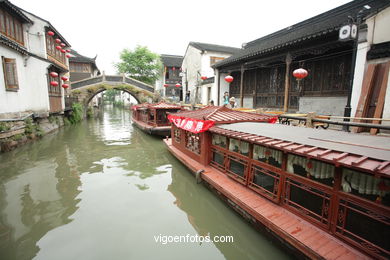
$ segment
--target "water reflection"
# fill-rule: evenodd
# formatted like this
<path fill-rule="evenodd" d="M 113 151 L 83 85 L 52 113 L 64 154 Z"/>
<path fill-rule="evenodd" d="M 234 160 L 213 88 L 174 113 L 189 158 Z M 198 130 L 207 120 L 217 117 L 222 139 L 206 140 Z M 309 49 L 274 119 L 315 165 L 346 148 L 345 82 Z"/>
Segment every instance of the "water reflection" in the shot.
<path fill-rule="evenodd" d="M 102 117 L 65 128 L 34 143 L 27 145 L 9 153 L 0 155 L 0 259 L 163 259 L 225 259 L 237 259 L 286 258 L 284 254 L 268 242 L 228 208 L 203 186 L 196 184 L 194 179 L 187 170 L 173 157 L 167 151 L 160 139 L 145 134 L 138 129 L 132 127 L 128 111 L 119 110 L 112 108 L 106 108 Z M 214 235 L 234 235 L 234 243 L 209 243 L 197 244 L 191 243 L 163 245 L 155 242 L 154 236 L 165 235 L 207 234 Z"/>

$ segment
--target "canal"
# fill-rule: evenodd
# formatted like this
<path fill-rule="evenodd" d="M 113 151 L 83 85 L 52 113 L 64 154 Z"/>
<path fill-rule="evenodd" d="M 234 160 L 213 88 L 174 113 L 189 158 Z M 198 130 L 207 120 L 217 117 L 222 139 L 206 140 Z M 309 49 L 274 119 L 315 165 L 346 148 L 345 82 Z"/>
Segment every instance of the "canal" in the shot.
<path fill-rule="evenodd" d="M 288 255 L 253 228 L 204 186 L 196 183 L 195 179 L 186 168 L 169 153 L 160 139 L 145 134 L 132 126 L 129 111 L 107 106 L 98 118 L 85 121 L 77 125 L 68 126 L 35 142 L 0 155 L 0 259 L 182 259 L 289 259 Z M 199 236 L 205 237 L 224 236 L 233 236 L 233 242 L 202 242 Z M 222 240 L 230 238 L 218 237 Z"/>

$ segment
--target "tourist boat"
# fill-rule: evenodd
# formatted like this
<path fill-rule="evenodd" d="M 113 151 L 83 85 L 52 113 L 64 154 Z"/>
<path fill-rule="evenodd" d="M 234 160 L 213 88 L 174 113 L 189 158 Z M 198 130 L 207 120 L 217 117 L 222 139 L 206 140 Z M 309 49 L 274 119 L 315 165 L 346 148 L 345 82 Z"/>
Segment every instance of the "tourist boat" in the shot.
<path fill-rule="evenodd" d="M 215 191 L 234 209 L 255 224 L 263 227 L 279 240 L 309 258 L 322 259 L 368 259 L 373 258 L 390 259 L 390 137 L 361 135 L 331 130 L 323 130 L 265 123 L 272 119 L 263 115 L 229 110 L 225 108 L 213 108 L 207 107 L 196 111 L 182 112 L 169 116 L 172 126 L 172 138 L 164 140 L 170 152 L 186 165 L 196 175 L 197 179 Z"/>
<path fill-rule="evenodd" d="M 167 118 L 167 113 L 175 113 L 181 110 L 181 106 L 177 105 L 160 102 L 161 103 L 151 104 L 146 103 L 132 106 L 132 120 L 135 125 L 139 128 L 147 133 L 155 135 L 164 136 L 170 136 L 171 131 L 171 126 Z"/>

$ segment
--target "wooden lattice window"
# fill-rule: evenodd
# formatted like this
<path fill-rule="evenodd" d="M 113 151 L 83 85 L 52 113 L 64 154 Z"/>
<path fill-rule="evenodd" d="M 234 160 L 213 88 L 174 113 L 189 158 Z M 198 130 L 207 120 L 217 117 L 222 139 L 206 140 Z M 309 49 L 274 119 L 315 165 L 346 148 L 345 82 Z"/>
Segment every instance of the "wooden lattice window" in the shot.
<path fill-rule="evenodd" d="M 195 134 L 191 132 L 187 131 L 185 131 L 185 147 L 192 152 L 197 153 L 195 154 L 200 154 L 201 149 L 201 145 L 200 134 Z"/>
<path fill-rule="evenodd" d="M 229 141 L 229 150 L 234 152 L 239 153 L 245 156 L 248 156 L 249 154 L 249 143 L 247 142 L 232 138 L 230 138 Z"/>
<path fill-rule="evenodd" d="M 2 61 L 4 74 L 5 86 L 6 90 L 11 91 L 17 91 L 19 88 L 17 72 L 16 61 L 15 59 L 11 59 L 3 57 L 2 56 Z"/>
<path fill-rule="evenodd" d="M 9 38 L 21 44 L 22 45 L 24 45 L 23 28 L 23 24 L 17 19 L 4 10 L 0 8 L 0 32 L 5 35 Z"/>
<path fill-rule="evenodd" d="M 178 143 L 182 142 L 181 141 L 181 130 L 177 128 L 175 128 L 174 131 L 174 140 Z"/>
<path fill-rule="evenodd" d="M 276 167 L 280 168 L 282 163 L 282 151 L 262 146 L 258 145 L 254 145 L 253 152 L 253 159 L 256 160 L 272 165 Z"/>
<path fill-rule="evenodd" d="M 49 80 L 48 91 L 50 96 L 61 96 L 61 85 L 60 76 L 56 77 L 54 77 L 50 76 L 50 72 L 56 72 L 59 76 L 60 74 L 60 72 L 55 70 L 50 70 L 48 71 L 49 75 Z M 53 86 L 49 83 L 53 81 L 58 83 L 58 86 Z"/>
<path fill-rule="evenodd" d="M 227 138 L 228 137 L 217 134 L 213 134 L 212 137 L 212 144 L 216 146 L 220 146 L 221 147 L 226 148 L 227 144 Z"/>

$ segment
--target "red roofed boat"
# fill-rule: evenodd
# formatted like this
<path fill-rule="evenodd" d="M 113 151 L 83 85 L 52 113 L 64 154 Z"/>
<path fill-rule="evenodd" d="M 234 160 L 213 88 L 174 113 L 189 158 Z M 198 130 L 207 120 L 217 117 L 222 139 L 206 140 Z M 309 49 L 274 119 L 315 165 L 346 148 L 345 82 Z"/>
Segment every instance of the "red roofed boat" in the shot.
<path fill-rule="evenodd" d="M 161 102 L 154 104 L 146 104 L 134 105 L 132 108 L 132 120 L 135 125 L 139 128 L 147 133 L 155 135 L 164 136 L 170 136 L 171 131 L 171 127 L 169 122 L 167 118 L 167 113 L 175 113 L 181 110 L 181 106 Z"/>
<path fill-rule="evenodd" d="M 264 124 L 275 120 L 267 116 L 230 110 L 226 108 L 210 107 L 198 111 L 182 112 L 168 117 L 172 123 L 172 138 L 164 140 L 170 152 L 174 155 L 211 188 L 215 190 L 231 206 L 251 222 L 264 227 L 282 242 L 288 244 L 307 257 L 317 259 L 369 259 L 373 258 L 390 259 L 390 177 L 390 137 L 366 136 L 337 131 L 296 127 L 277 124 Z M 195 131 L 199 122 L 208 123 L 206 128 L 198 132 Z"/>

